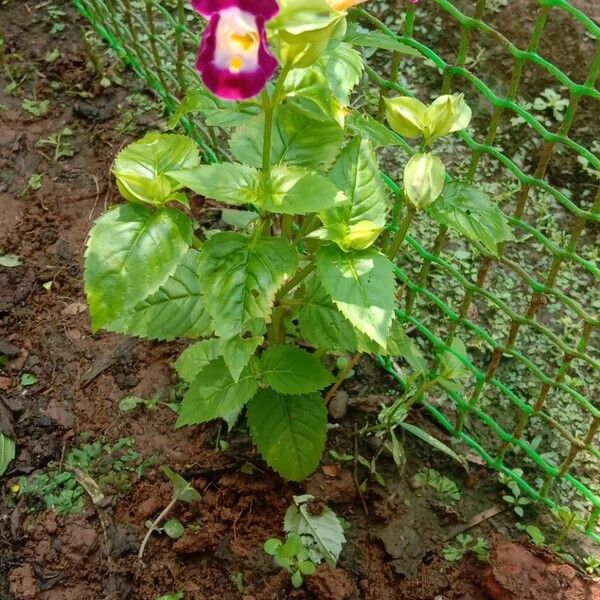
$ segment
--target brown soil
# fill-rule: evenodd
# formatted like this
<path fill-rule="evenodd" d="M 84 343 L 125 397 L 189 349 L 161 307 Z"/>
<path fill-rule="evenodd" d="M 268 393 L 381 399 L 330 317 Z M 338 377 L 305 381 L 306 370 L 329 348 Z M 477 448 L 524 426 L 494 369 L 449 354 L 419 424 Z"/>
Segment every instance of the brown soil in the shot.
<path fill-rule="evenodd" d="M 163 594 L 184 591 L 186 600 L 218 599 L 268 600 L 278 598 L 314 598 L 326 600 L 455 599 L 598 598 L 598 589 L 549 555 L 538 556 L 498 535 L 489 568 L 470 557 L 456 564 L 440 557 L 446 539 L 464 523 L 499 500 L 490 474 L 476 464 L 468 474 L 431 455 L 425 446 L 406 442 L 410 458 L 405 477 L 398 477 L 389 459 L 381 461 L 387 488 L 370 483 L 364 498 L 368 514 L 363 510 L 351 468 L 331 461 L 304 485 L 286 484 L 264 467 L 243 435 L 232 436 L 230 451 L 216 452 L 217 426 L 173 430 L 174 417 L 167 408 L 120 413 L 116 404 L 126 395 L 149 397 L 161 390 L 167 394 L 176 383 L 169 365 L 182 346 L 136 343 L 111 334 L 91 335 L 82 287 L 82 253 L 91 222 L 118 198 L 108 173 L 112 158 L 126 140 L 117 129 L 129 94 L 140 84 L 125 76 L 123 86 L 102 90 L 85 54 L 80 21 L 67 1 L 59 4 L 68 14 L 66 30 L 54 38 L 43 8 L 10 1 L 0 7 L 5 53 L 25 77 L 20 96 L 6 95 L 6 70 L 0 79 L 0 161 L 0 252 L 17 254 L 24 262 L 19 268 L 0 268 L 0 353 L 9 358 L 0 375 L 0 426 L 13 427 L 20 453 L 2 482 L 0 513 L 0 598 L 16 600 L 154 600 Z M 202 494 L 202 502 L 177 506 L 172 514 L 188 526 L 185 536 L 175 542 L 159 534 L 152 537 L 142 564 L 135 559 L 148 519 L 154 518 L 169 500 L 170 487 L 155 467 L 133 482 L 132 488 L 97 507 L 89 501 L 83 514 L 60 518 L 51 511 L 32 514 L 10 491 L 19 475 L 35 473 L 63 461 L 67 449 L 79 445 L 83 431 L 95 439 L 135 438 L 136 448 L 144 457 L 153 456 L 185 475 Z M 350 525 L 339 568 L 321 567 L 302 590 L 293 591 L 287 575 L 276 568 L 262 550 L 264 540 L 281 534 L 283 515 L 293 495 L 307 491 L 328 502 Z M 458 480 L 464 499 L 451 509 L 410 484 L 416 470 L 433 462 Z M 365 381 L 383 378 L 369 365 L 362 365 L 351 394 L 363 397 L 340 423 L 329 444 L 341 452 L 352 452 L 354 424 L 374 400 Z M 69 126 L 74 157 L 53 161 L 50 150 L 36 148 L 36 141 Z M 20 108 L 23 98 L 50 99 L 50 113 L 37 119 Z M 507 532 L 505 519 L 497 516 L 471 532 L 488 537 L 497 526 Z M 42 188 L 32 193 L 21 193 L 33 173 L 44 173 Z M 144 115 L 138 133 L 159 125 L 160 115 Z M 35 374 L 39 383 L 25 389 L 18 383 L 23 372 Z M 50 65 L 43 56 L 57 46 L 62 56 Z M 241 573 L 243 590 L 231 578 Z M 366 443 L 362 453 L 373 454 Z M 433 427 L 422 418 L 420 426 Z M 92 95 L 82 100 L 81 91 Z"/>

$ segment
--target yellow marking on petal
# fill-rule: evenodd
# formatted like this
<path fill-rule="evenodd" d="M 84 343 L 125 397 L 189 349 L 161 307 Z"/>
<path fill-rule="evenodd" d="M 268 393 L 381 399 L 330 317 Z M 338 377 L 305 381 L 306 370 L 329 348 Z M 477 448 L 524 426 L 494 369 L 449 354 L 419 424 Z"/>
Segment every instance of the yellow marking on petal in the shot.
<path fill-rule="evenodd" d="M 239 47 L 245 52 L 251 51 L 258 42 L 259 37 L 257 32 L 248 32 L 242 34 L 238 33 L 234 33 L 230 34 L 230 40 L 234 45 Z"/>
<path fill-rule="evenodd" d="M 241 57 L 237 56 L 231 58 L 230 63 L 230 71 L 234 73 L 238 73 L 243 69 L 244 65 L 244 61 Z"/>

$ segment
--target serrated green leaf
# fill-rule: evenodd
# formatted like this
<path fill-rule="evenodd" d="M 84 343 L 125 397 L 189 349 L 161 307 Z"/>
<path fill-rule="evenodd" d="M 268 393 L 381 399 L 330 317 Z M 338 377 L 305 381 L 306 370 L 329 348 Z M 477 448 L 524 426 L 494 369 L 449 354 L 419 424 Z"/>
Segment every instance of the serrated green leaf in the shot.
<path fill-rule="evenodd" d="M 309 502 L 315 499 L 310 495 L 294 496 L 294 504 L 289 507 L 286 513 L 284 521 L 284 531 L 297 534 L 302 538 L 304 545 L 311 550 L 311 559 L 317 563 L 324 561 L 333 567 L 337 562 L 343 546 L 346 540 L 341 522 L 332 510 L 326 507 L 318 514 L 312 514 L 309 509 Z"/>
<path fill-rule="evenodd" d="M 466 183 L 456 181 L 446 185 L 441 197 L 428 208 L 429 214 L 438 222 L 453 229 L 470 240 L 481 243 L 489 252 L 496 255 L 498 251 L 498 244 L 515 239 L 507 217 L 492 201 L 485 192 Z"/>
<path fill-rule="evenodd" d="M 421 56 L 420 52 L 384 33 L 379 31 L 370 31 L 367 33 L 352 31 L 347 34 L 345 38 L 346 42 L 352 45 L 370 48 L 382 49 L 400 53 L 407 56 Z"/>
<path fill-rule="evenodd" d="M 398 135 L 379 121 L 367 114 L 363 114 L 353 111 L 348 117 L 346 122 L 349 129 L 356 134 L 369 140 L 374 148 L 396 146 L 401 139 Z"/>
<path fill-rule="evenodd" d="M 451 381 L 456 381 L 462 379 L 469 373 L 465 366 L 453 352 L 446 351 L 442 354 L 440 363 L 441 375 L 443 378 Z M 452 342 L 451 347 L 454 352 L 465 357 L 469 357 L 464 342 L 455 336 Z"/>
<path fill-rule="evenodd" d="M 222 340 L 215 338 L 200 341 L 186 348 L 174 364 L 175 368 L 179 376 L 185 381 L 189 383 L 193 382 L 196 377 L 204 368 L 207 365 L 222 355 Z"/>
<path fill-rule="evenodd" d="M 317 63 L 323 70 L 330 85 L 330 89 L 339 100 L 346 106 L 350 103 L 350 93 L 360 81 L 364 68 L 364 62 L 360 53 L 349 44 L 343 42 L 338 44 L 327 52 Z"/>
<path fill-rule="evenodd" d="M 171 482 L 174 489 L 174 496 L 178 501 L 191 502 L 200 500 L 201 496 L 197 490 L 195 490 L 193 486 L 182 477 L 166 465 L 162 465 L 160 468 Z"/>
<path fill-rule="evenodd" d="M 183 400 L 179 417 L 176 424 L 177 427 L 188 425 L 197 424 L 224 417 L 233 411 L 242 407 L 253 397 L 258 387 L 258 382 L 251 368 L 247 367 L 236 382 L 233 378 L 223 358 L 220 357 L 207 365 L 200 371 L 192 383 Z"/>
<path fill-rule="evenodd" d="M 134 396 L 128 396 L 124 398 L 119 402 L 119 410 L 123 412 L 128 412 L 133 410 L 137 408 L 138 406 L 146 404 L 146 400 L 142 398 Z"/>
<path fill-rule="evenodd" d="M 324 70 L 321 66 L 316 65 L 305 69 L 294 69 L 288 75 L 285 83 L 284 94 L 293 105 L 296 110 L 312 119 L 328 121 L 335 121 L 341 128 L 345 124 L 344 109 L 339 99 L 332 95 Z"/>
<path fill-rule="evenodd" d="M 371 144 L 367 139 L 355 138 L 342 152 L 336 161 L 330 173 L 329 177 L 336 187 L 344 192 L 348 199 L 348 203 L 333 211 L 329 211 L 322 216 L 323 222 L 327 226 L 329 222 L 342 222 L 348 225 L 353 225 L 363 221 L 369 221 L 381 227 L 385 226 L 388 203 L 388 197 L 379 173 L 379 165 Z"/>
<path fill-rule="evenodd" d="M 263 354 L 261 358 L 261 372 L 267 382 L 275 391 L 285 394 L 306 394 L 315 392 L 334 382 L 334 378 L 314 356 L 306 351 L 294 346 L 271 346 Z"/>
<path fill-rule="evenodd" d="M 306 478 L 317 468 L 324 449 L 327 425 L 327 411 L 323 399 L 316 395 L 283 395 L 270 390 L 261 390 L 248 404 L 247 417 L 253 439 L 258 449 L 268 465 L 288 480 L 300 481 Z"/>
<path fill-rule="evenodd" d="M 345 195 L 326 178 L 297 167 L 280 166 L 273 169 L 271 173 L 270 189 L 266 190 L 259 204 L 264 209 L 270 212 L 283 214 L 302 215 L 329 209 L 342 205 L 347 202 Z"/>
<path fill-rule="evenodd" d="M 299 326 L 301 335 L 315 347 L 341 351 L 358 351 L 358 341 L 355 329 L 336 307 L 317 277 L 313 277 L 307 285 L 305 295 L 302 300 L 303 304 L 298 314 Z"/>
<path fill-rule="evenodd" d="M 220 336 L 227 338 L 242 333 L 250 320 L 257 319 L 268 321 L 275 294 L 287 278 L 295 272 L 298 266 L 298 254 L 288 241 L 281 239 L 250 238 L 236 232 L 224 232 L 212 236 L 202 249 L 199 275 L 207 309 L 214 319 L 217 332 Z"/>
<path fill-rule="evenodd" d="M 328 123 L 321 120 L 313 119 L 299 111 L 291 104 L 284 104 L 276 109 L 271 155 L 271 165 L 285 163 L 297 166 L 327 168 L 337 156 L 344 137 L 343 131 L 336 122 L 332 121 Z M 235 130 L 230 142 L 230 148 L 235 157 L 242 163 L 260 168 L 262 164 L 262 155 L 264 128 L 264 116 L 260 115 Z"/>
<path fill-rule="evenodd" d="M 169 341 L 178 337 L 210 335 L 212 328 L 212 319 L 205 309 L 197 273 L 200 254 L 196 249 L 190 249 L 177 269 L 156 292 L 117 319 L 105 325 L 104 328 L 114 332 L 151 339 Z"/>
<path fill-rule="evenodd" d="M 160 205 L 167 201 L 180 186 L 168 176 L 168 172 L 180 169 L 187 169 L 196 166 L 199 160 L 197 145 L 192 139 L 182 135 L 150 133 L 140 140 L 133 143 L 123 149 L 116 157 L 112 171 L 116 179 L 119 190 L 123 197 L 132 202 L 142 202 L 156 205 Z"/>
<path fill-rule="evenodd" d="M 319 276 L 327 292 L 342 314 L 360 331 L 386 349 L 395 306 L 395 281 L 393 264 L 383 255 L 374 249 L 360 251 L 344 252 L 336 246 L 323 246 L 317 253 L 316 260 Z"/>
<path fill-rule="evenodd" d="M 138 304 L 141 298 L 147 298 L 159 289 L 182 262 L 190 247 L 193 235 L 193 226 L 189 217 L 174 209 L 166 208 L 153 212 L 143 206 L 134 204 L 125 204 L 113 208 L 98 219 L 91 231 L 87 244 L 85 270 L 85 287 L 94 331 L 115 320 Z"/>
<path fill-rule="evenodd" d="M 185 115 L 196 112 L 202 112 L 203 114 L 215 112 L 226 107 L 227 103 L 219 100 L 207 91 L 203 89 L 197 88 L 189 91 L 182 100 L 166 125 L 170 129 L 174 129 Z"/>
<path fill-rule="evenodd" d="M 168 174 L 180 184 L 207 198 L 234 205 L 251 204 L 257 202 L 260 183 L 260 175 L 257 169 L 237 163 L 223 163 L 214 165 L 206 165 L 189 169 L 172 171 Z"/>
<path fill-rule="evenodd" d="M 242 338 L 239 336 L 235 336 L 227 340 L 222 340 L 221 347 L 223 357 L 234 381 L 237 382 L 241 373 L 248 364 L 251 358 L 255 353 L 257 349 L 263 342 L 264 338 L 261 336 L 256 336 L 248 338 Z"/>
<path fill-rule="evenodd" d="M 16 456 L 16 445 L 14 440 L 0 431 L 0 477 L 7 471 L 9 465 Z"/>

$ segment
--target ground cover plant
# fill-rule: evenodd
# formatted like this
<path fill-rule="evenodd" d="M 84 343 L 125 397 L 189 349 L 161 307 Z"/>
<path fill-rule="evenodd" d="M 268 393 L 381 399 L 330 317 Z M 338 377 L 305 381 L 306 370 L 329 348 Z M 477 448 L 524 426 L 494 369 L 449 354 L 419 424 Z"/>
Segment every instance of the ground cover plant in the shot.
<path fill-rule="evenodd" d="M 196 63 L 207 89 L 190 90 L 172 124 L 187 112 L 200 112 L 228 125 L 231 162 L 200 164 L 195 141 L 182 135 L 151 133 L 119 152 L 112 170 L 125 203 L 111 209 L 92 227 L 86 252 L 85 282 L 93 328 L 163 340 L 185 337 L 196 341 L 176 361 L 177 372 L 189 385 L 177 419 L 178 428 L 221 418 L 234 424 L 244 409 L 253 440 L 266 462 L 286 479 L 303 480 L 316 469 L 324 450 L 327 426 L 326 405 L 362 354 L 402 357 L 415 369 L 405 395 L 386 416 L 385 427 L 397 447 L 393 429 L 403 421 L 410 407 L 436 385 L 456 392 L 464 371 L 451 350 L 428 367 L 395 313 L 397 285 L 393 264 L 413 219 L 423 214 L 485 245 L 490 252 L 513 236 L 507 220 L 487 195 L 465 181 L 451 180 L 435 148 L 438 140 L 467 128 L 472 114 L 462 95 L 442 95 L 429 104 L 404 96 L 385 98 L 386 114 L 392 133 L 372 118 L 347 119 L 349 103 L 364 69 L 363 57 L 348 40 L 347 4 L 314 0 L 289 0 L 248 5 L 201 1 L 191 3 L 209 21 Z M 383 136 L 399 145 L 406 139 L 417 141 L 393 199 L 384 185 L 375 151 Z M 190 191 L 223 205 L 226 228 L 198 232 L 188 213 Z M 335 378 L 329 368 L 331 357 L 353 353 L 353 358 Z M 452 348 L 458 353 L 465 349 L 457 337 Z"/>

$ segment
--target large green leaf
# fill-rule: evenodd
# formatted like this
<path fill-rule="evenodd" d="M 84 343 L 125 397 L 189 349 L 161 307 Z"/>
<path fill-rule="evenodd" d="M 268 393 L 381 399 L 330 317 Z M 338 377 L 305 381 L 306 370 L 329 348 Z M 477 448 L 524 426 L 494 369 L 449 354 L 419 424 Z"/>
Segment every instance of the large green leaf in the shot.
<path fill-rule="evenodd" d="M 393 264 L 383 255 L 374 249 L 359 251 L 345 252 L 336 246 L 324 246 L 318 251 L 316 259 L 319 275 L 326 290 L 342 314 L 360 331 L 385 348 L 391 325 L 395 303 L 395 281 Z"/>
<path fill-rule="evenodd" d="M 104 326 L 108 330 L 129 335 L 159 340 L 172 340 L 177 337 L 188 336 L 192 337 L 209 335 L 212 330 L 212 319 L 205 309 L 201 294 L 200 284 L 197 276 L 200 254 L 196 249 L 190 249 L 177 269 L 156 292 L 125 314 Z"/>
<path fill-rule="evenodd" d="M 385 226 L 388 203 L 388 199 L 384 184 L 380 176 L 379 165 L 371 144 L 367 139 L 357 137 L 345 148 L 336 161 L 330 173 L 329 177 L 336 187 L 344 192 L 349 200 L 347 204 L 323 214 L 322 219 L 325 225 L 341 223 L 352 225 L 364 221 L 368 221 L 380 227 Z"/>
<path fill-rule="evenodd" d="M 223 163 L 221 164 L 200 166 L 192 169 L 179 170 L 170 172 L 170 176 L 184 186 L 205 197 L 234 205 L 256 203 L 260 182 L 260 175 L 257 169 L 248 166 L 235 163 Z"/>
<path fill-rule="evenodd" d="M 166 173 L 172 170 L 191 168 L 197 165 L 199 159 L 197 145 L 192 139 L 182 135 L 150 133 L 140 140 L 133 143 L 123 149 L 117 156 L 113 166 L 113 170 L 120 193 L 128 200 L 134 202 L 142 202 L 159 205 L 170 199 L 179 187 Z"/>
<path fill-rule="evenodd" d="M 364 62 L 360 53 L 349 44 L 341 42 L 331 49 L 318 61 L 318 65 L 322 68 L 330 85 L 330 89 L 339 100 L 346 106 L 350 103 L 350 93 L 360 81 L 364 68 Z"/>
<path fill-rule="evenodd" d="M 317 395 L 283 395 L 270 390 L 261 390 L 248 404 L 247 417 L 253 439 L 267 464 L 284 477 L 293 481 L 303 480 L 317 468 L 325 446 L 327 423 L 327 411 L 323 400 Z"/>
<path fill-rule="evenodd" d="M 275 294 L 287 278 L 294 273 L 298 266 L 298 257 L 297 252 L 288 241 L 281 239 L 265 239 L 245 236 L 241 233 L 226 232 L 213 235 L 202 249 L 199 275 L 208 311 L 213 316 L 217 333 L 221 336 L 227 338 L 243 333 L 244 328 L 251 319 L 261 319 L 268 322 Z"/>
<path fill-rule="evenodd" d="M 261 358 L 261 371 L 268 384 L 276 391 L 286 394 L 304 394 L 318 391 L 335 380 L 316 357 L 306 351 L 294 346 L 270 346 L 263 354 Z"/>
<path fill-rule="evenodd" d="M 175 368 L 179 376 L 188 383 L 192 383 L 199 373 L 210 363 L 218 358 L 222 355 L 222 340 L 217 338 L 213 338 L 200 341 L 185 349 L 175 363 Z"/>
<path fill-rule="evenodd" d="M 515 239 L 507 217 L 491 200 L 485 192 L 466 183 L 456 181 L 446 185 L 441 197 L 428 208 L 429 214 L 441 224 L 449 227 L 473 241 L 479 242 L 492 254 L 498 254 L 498 244 Z"/>
<path fill-rule="evenodd" d="M 247 365 L 259 346 L 263 343 L 264 338 L 261 336 L 255 336 L 247 338 L 243 338 L 239 336 L 235 336 L 227 340 L 222 340 L 221 346 L 223 357 L 233 379 L 237 382 L 242 372 Z"/>
<path fill-rule="evenodd" d="M 7 469 L 9 464 L 14 460 L 16 453 L 16 445 L 14 440 L 0 431 L 0 477 L 5 473 Z"/>
<path fill-rule="evenodd" d="M 271 151 L 271 165 L 285 163 L 298 166 L 327 168 L 337 156 L 344 137 L 343 131 L 335 121 L 326 122 L 322 120 L 314 119 L 303 113 L 290 104 L 284 104 L 276 109 Z M 264 129 L 264 115 L 252 119 L 245 124 L 237 128 L 230 140 L 230 148 L 234 155 L 240 162 L 257 167 L 262 166 L 262 156 Z"/>
<path fill-rule="evenodd" d="M 193 232 L 192 222 L 185 214 L 167 207 L 154 212 L 141 205 L 125 204 L 113 208 L 98 219 L 91 231 L 87 245 L 85 271 L 85 285 L 94 332 L 114 320 L 156 292 L 183 261 L 192 242 Z"/>
<path fill-rule="evenodd" d="M 332 510 L 326 507 L 315 514 L 310 510 L 310 504 L 314 497 L 307 494 L 300 496 L 294 496 L 294 503 L 288 508 L 284 520 L 284 531 L 288 534 L 295 534 L 301 536 L 304 547 L 308 549 L 311 555 L 311 560 L 318 564 L 324 560 L 330 565 L 335 567 L 343 546 L 346 541 L 342 524 L 339 519 Z"/>
<path fill-rule="evenodd" d="M 313 212 L 317 212 L 342 205 L 347 201 L 345 195 L 326 178 L 297 167 L 280 166 L 273 169 L 271 175 L 271 186 L 269 193 L 265 193 L 259 206 L 270 212 L 297 215 L 302 215 Z"/>
<path fill-rule="evenodd" d="M 243 407 L 254 395 L 258 387 L 257 379 L 251 368 L 247 367 L 236 382 L 233 378 L 222 356 L 207 365 L 197 374 L 183 400 L 179 417 L 176 424 L 177 427 L 205 422 L 226 416 L 232 412 Z"/>

